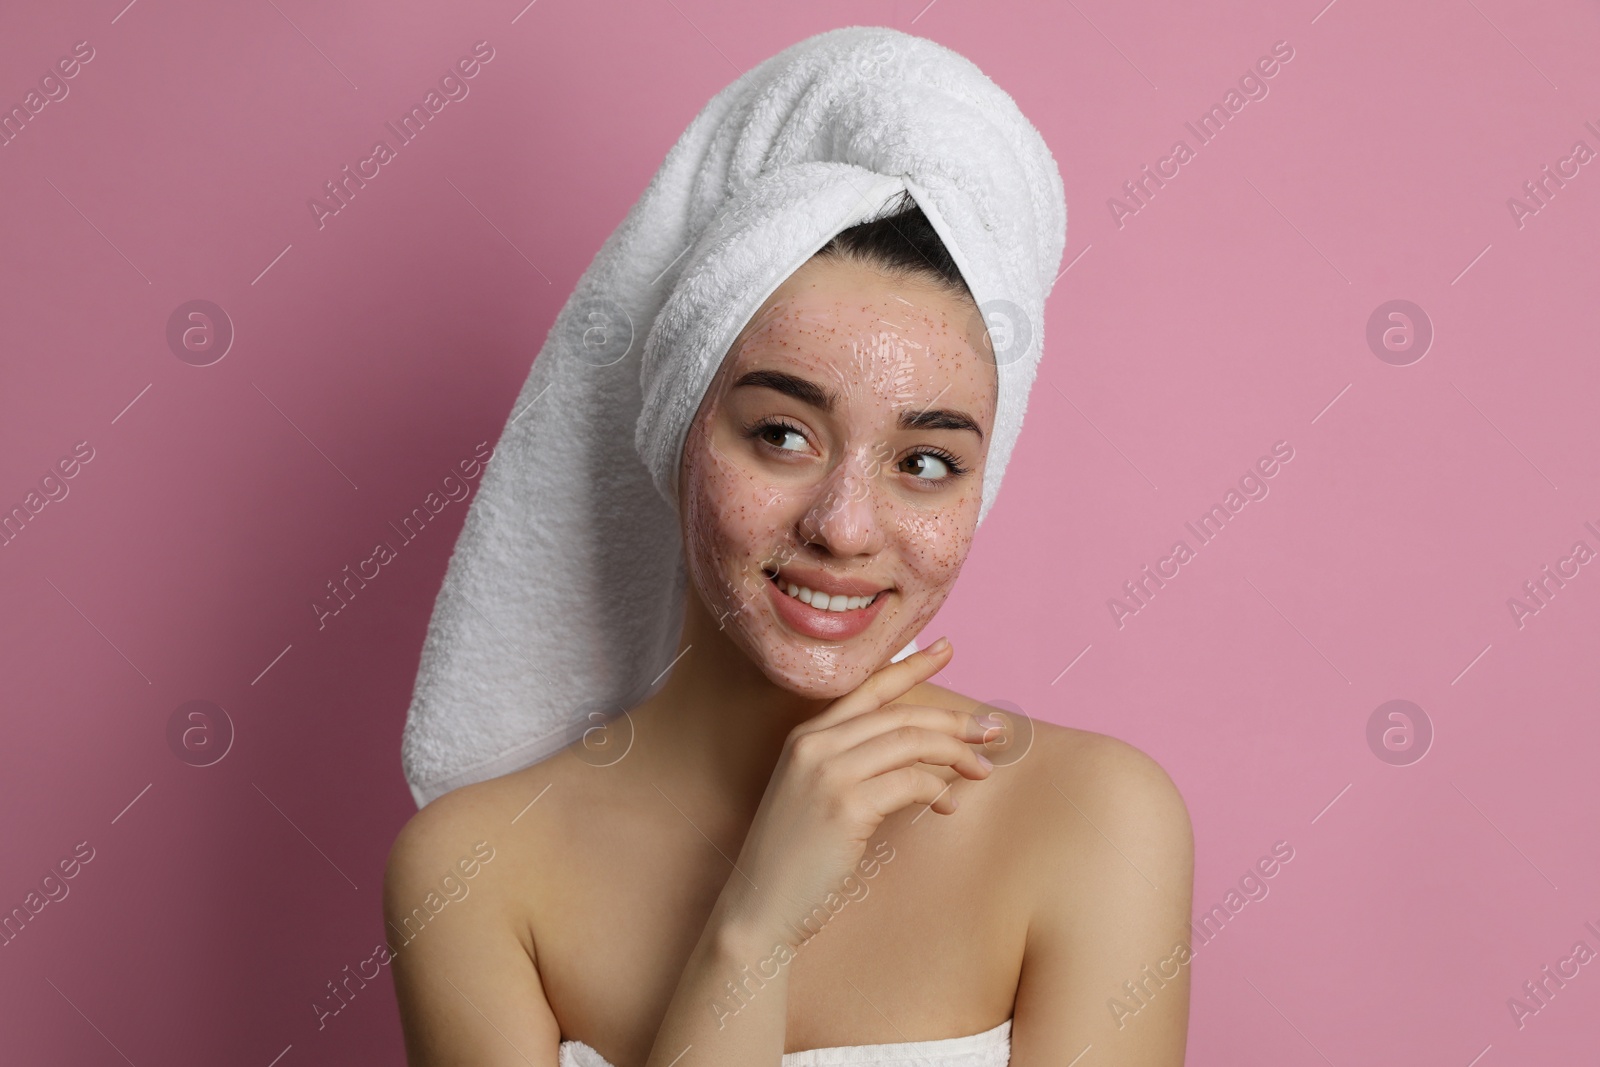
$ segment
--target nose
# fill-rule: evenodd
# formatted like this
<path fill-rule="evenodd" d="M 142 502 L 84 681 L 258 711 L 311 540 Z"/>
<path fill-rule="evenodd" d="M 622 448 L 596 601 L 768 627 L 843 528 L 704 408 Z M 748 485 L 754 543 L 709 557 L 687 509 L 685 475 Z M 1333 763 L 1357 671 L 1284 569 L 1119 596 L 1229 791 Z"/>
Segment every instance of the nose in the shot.
<path fill-rule="evenodd" d="M 818 545 L 837 558 L 874 554 L 884 547 L 885 528 L 878 513 L 880 488 L 873 474 L 877 467 L 863 447 L 854 451 L 839 462 L 823 481 L 816 486 L 811 503 L 801 520 L 799 531 L 803 543 Z"/>

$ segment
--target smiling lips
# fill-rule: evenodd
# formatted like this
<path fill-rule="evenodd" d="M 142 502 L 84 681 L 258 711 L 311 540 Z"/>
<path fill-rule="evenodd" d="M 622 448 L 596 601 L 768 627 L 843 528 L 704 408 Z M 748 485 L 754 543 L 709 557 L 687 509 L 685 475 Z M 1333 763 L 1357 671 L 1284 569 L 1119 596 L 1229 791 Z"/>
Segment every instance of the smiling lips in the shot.
<path fill-rule="evenodd" d="M 826 640 L 842 640 L 855 636 L 865 630 L 877 616 L 888 590 L 857 579 L 841 579 L 818 573 L 780 570 L 776 576 L 769 576 L 769 585 L 777 614 L 792 628 L 805 635 Z"/>

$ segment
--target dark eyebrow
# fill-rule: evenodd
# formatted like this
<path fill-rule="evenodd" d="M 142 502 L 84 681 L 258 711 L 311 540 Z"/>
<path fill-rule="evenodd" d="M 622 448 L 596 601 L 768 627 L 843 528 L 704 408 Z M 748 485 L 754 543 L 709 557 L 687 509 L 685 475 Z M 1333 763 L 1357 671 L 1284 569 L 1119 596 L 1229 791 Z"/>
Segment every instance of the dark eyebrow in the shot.
<path fill-rule="evenodd" d="M 736 380 L 733 387 L 754 386 L 770 388 L 830 414 L 836 405 L 837 395 L 805 379 L 779 371 L 767 370 L 756 370 L 748 372 Z"/>
<path fill-rule="evenodd" d="M 733 387 L 752 386 L 770 388 L 827 413 L 832 413 L 837 403 L 837 395 L 804 378 L 774 370 L 754 370 L 746 373 L 734 382 Z M 940 429 L 969 430 L 983 440 L 983 432 L 973 419 L 964 412 L 947 409 L 924 409 L 916 411 L 901 410 L 896 424 L 902 429 Z"/>
<path fill-rule="evenodd" d="M 902 410 L 899 416 L 898 423 L 901 429 L 938 429 L 969 430 L 977 435 L 981 442 L 984 435 L 974 420 L 963 412 L 946 409 L 925 409 L 920 411 Z"/>

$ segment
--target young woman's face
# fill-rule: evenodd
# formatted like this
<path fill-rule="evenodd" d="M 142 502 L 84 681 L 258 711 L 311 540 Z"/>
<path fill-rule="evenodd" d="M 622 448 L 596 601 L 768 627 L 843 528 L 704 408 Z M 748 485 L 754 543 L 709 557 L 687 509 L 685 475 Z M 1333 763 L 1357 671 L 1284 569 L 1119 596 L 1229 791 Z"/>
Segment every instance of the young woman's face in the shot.
<path fill-rule="evenodd" d="M 968 552 L 980 509 L 982 480 L 997 397 L 996 371 L 973 303 L 919 278 L 899 279 L 847 258 L 813 258 L 773 294 L 735 340 L 688 431 L 680 469 L 682 530 L 690 578 L 714 620 L 771 680 L 789 690 L 829 700 L 852 690 L 918 633 L 943 603 Z M 809 605 L 789 589 L 813 591 Z"/>

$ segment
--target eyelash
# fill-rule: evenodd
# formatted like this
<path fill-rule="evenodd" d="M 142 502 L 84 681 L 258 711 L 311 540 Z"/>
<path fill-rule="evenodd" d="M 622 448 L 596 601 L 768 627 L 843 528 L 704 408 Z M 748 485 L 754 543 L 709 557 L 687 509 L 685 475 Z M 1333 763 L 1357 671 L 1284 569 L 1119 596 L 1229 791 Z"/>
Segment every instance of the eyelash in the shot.
<path fill-rule="evenodd" d="M 943 478 L 935 479 L 917 478 L 925 483 L 937 486 L 946 484 L 968 473 L 968 468 L 959 463 L 955 456 L 944 450 L 936 447 L 922 447 L 908 455 L 930 455 L 941 460 L 952 473 Z M 772 430 L 782 430 L 804 437 L 804 432 L 786 420 L 779 418 L 761 420 L 745 431 L 745 438 L 758 439 L 764 434 Z"/>

